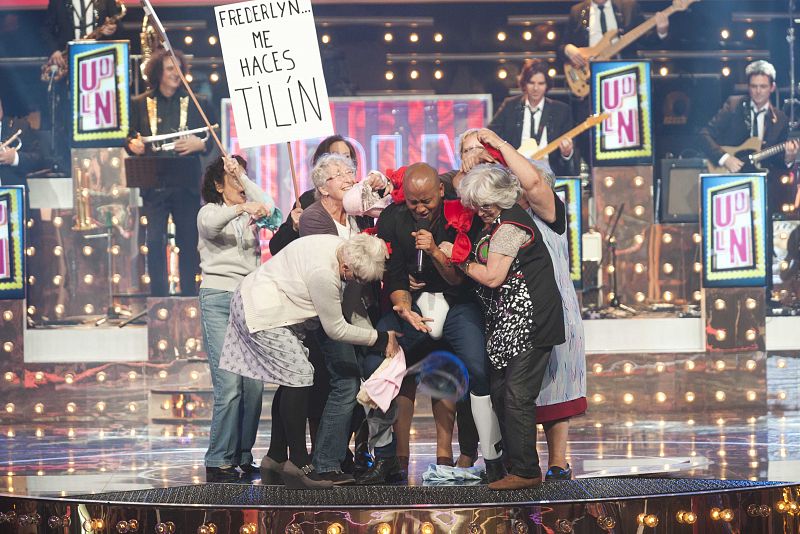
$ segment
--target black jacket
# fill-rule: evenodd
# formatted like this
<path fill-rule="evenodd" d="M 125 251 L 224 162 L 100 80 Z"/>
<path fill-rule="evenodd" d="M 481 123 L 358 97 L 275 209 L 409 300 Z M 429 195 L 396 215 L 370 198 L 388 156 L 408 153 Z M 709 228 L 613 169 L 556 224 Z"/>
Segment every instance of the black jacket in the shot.
<path fill-rule="evenodd" d="M 75 40 L 74 25 L 72 7 L 73 2 L 79 2 L 79 0 L 49 0 L 42 29 L 43 41 L 51 52 L 57 50 L 64 50 L 69 41 Z M 94 0 L 95 15 L 94 19 L 97 28 L 109 17 L 119 13 L 119 9 L 114 0 Z"/>
<path fill-rule="evenodd" d="M 737 146 L 749 138 L 751 131 L 751 99 L 747 96 L 733 96 L 728 98 L 724 105 L 706 126 L 700 130 L 699 135 L 702 148 L 712 164 L 717 165 L 724 152 L 719 145 Z M 789 130 L 787 117 L 779 110 L 770 104 L 764 123 L 763 144 L 767 147 L 783 142 L 787 140 Z M 763 162 L 764 167 L 786 169 L 783 154 L 779 154 Z"/>
<path fill-rule="evenodd" d="M 522 131 L 525 109 L 525 95 L 520 95 L 507 98 L 495 115 L 488 127 L 506 141 L 517 148 L 521 145 Z M 547 129 L 547 137 L 549 143 L 573 127 L 573 121 L 571 109 L 568 105 L 545 97 L 542 113 L 542 119 Z M 573 176 L 578 174 L 579 170 L 578 166 L 579 156 L 576 142 L 574 146 L 573 155 L 566 161 L 562 156 L 559 149 L 549 155 L 550 166 L 557 176 Z"/>
<path fill-rule="evenodd" d="M 36 134 L 30 127 L 26 120 L 3 116 L 2 121 L 2 129 L 0 133 L 0 144 L 9 138 L 19 130 L 23 130 L 20 136 L 23 146 L 18 152 L 19 162 L 17 166 L 4 165 L 0 164 L 0 182 L 4 185 L 25 185 L 25 176 L 44 167 Z M 12 146 L 17 146 L 15 141 Z"/>
<path fill-rule="evenodd" d="M 561 43 L 556 51 L 562 64 L 566 61 L 564 49 L 567 44 L 572 44 L 580 48 L 587 47 L 589 43 L 589 19 L 591 0 L 583 0 L 572 7 L 566 24 L 562 32 Z M 624 34 L 644 21 L 637 0 L 610 0 L 618 26 L 619 33 Z M 638 46 L 642 44 L 653 44 L 659 40 L 654 31 L 636 42 L 633 43 L 622 52 L 623 57 L 634 57 Z"/>

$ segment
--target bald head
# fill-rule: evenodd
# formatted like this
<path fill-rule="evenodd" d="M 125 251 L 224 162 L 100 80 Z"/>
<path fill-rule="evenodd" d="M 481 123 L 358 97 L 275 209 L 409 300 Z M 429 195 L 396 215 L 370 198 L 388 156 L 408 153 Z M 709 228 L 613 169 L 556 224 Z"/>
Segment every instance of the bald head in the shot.
<path fill-rule="evenodd" d="M 403 188 L 407 206 L 416 220 L 425 219 L 431 219 L 433 213 L 437 211 L 444 193 L 444 187 L 435 169 L 426 163 L 417 163 L 408 167 L 404 175 Z"/>

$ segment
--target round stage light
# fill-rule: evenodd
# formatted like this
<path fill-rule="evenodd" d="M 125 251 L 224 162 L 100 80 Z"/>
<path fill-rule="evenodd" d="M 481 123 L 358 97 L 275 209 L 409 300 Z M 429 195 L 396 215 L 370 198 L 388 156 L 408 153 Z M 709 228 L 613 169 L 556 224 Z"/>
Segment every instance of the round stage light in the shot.
<path fill-rule="evenodd" d="M 631 393 L 625 393 L 623 396 L 623 402 L 626 404 L 631 404 L 634 402 L 635 398 L 633 394 Z"/>
<path fill-rule="evenodd" d="M 387 81 L 391 81 L 394 79 L 395 75 L 393 71 L 389 70 L 388 69 L 385 73 L 385 78 Z"/>
<path fill-rule="evenodd" d="M 657 373 L 662 373 L 665 371 L 666 367 L 666 365 L 665 364 L 661 362 L 657 362 L 655 366 L 655 369 Z"/>
<path fill-rule="evenodd" d="M 443 71 L 442 71 L 438 69 L 434 71 L 434 78 L 437 80 L 441 80 L 443 77 L 444 76 Z"/>
<path fill-rule="evenodd" d="M 420 529 L 420 533 L 423 534 L 434 534 L 435 530 L 435 529 L 432 523 L 428 522 L 425 522 L 421 524 Z"/>
<path fill-rule="evenodd" d="M 331 41 L 331 36 L 328 34 L 323 34 L 321 38 L 321 42 L 324 44 L 329 44 Z"/>
<path fill-rule="evenodd" d="M 757 333 L 755 329 L 747 329 L 745 333 L 745 337 L 747 341 L 753 341 L 757 338 Z"/>
<path fill-rule="evenodd" d="M 655 395 L 655 399 L 657 403 L 664 403 L 667 399 L 667 395 L 663 392 L 657 392 Z"/>
<path fill-rule="evenodd" d="M 696 398 L 696 396 L 694 392 L 693 392 L 690 391 L 685 393 L 685 400 L 690 403 L 693 402 Z"/>
<path fill-rule="evenodd" d="M 672 264 L 668 262 L 663 264 L 662 269 L 665 274 L 671 274 L 674 270 L 674 268 Z"/>
<path fill-rule="evenodd" d="M 715 392 L 715 399 L 720 402 L 721 402 L 725 401 L 726 397 L 726 393 L 723 391 L 719 390 Z"/>
<path fill-rule="evenodd" d="M 718 329 L 716 332 L 715 336 L 718 341 L 723 341 L 726 339 L 727 335 L 727 331 L 724 329 Z"/>
<path fill-rule="evenodd" d="M 91 246 L 87 245 L 85 245 L 82 249 L 82 251 L 83 255 L 88 257 L 89 256 L 93 253 L 93 249 Z"/>
<path fill-rule="evenodd" d="M 726 364 L 724 360 L 718 360 L 715 362 L 715 366 L 716 370 L 721 371 L 725 370 L 726 366 Z"/>
<path fill-rule="evenodd" d="M 720 31 L 720 35 L 721 39 L 728 39 L 730 36 L 730 31 L 727 29 L 723 29 Z"/>
<path fill-rule="evenodd" d="M 755 36 L 755 32 L 754 29 L 750 28 L 748 28 L 747 30 L 746 28 L 745 34 L 746 38 L 751 39 Z"/>
<path fill-rule="evenodd" d="M 414 32 L 409 35 L 409 41 L 412 43 L 418 43 L 420 39 L 418 34 Z"/>
<path fill-rule="evenodd" d="M 547 40 L 552 41 L 556 38 L 556 32 L 552 30 L 551 30 L 547 32 L 546 37 Z"/>
<path fill-rule="evenodd" d="M 434 42 L 439 43 L 443 42 L 443 40 L 444 38 L 442 33 L 438 32 L 434 34 Z"/>
<path fill-rule="evenodd" d="M 670 291 L 665 291 L 663 294 L 663 299 L 667 302 L 671 302 L 674 298 L 674 294 Z"/>
<path fill-rule="evenodd" d="M 671 243 L 673 239 L 671 234 L 665 232 L 662 236 L 662 242 L 666 244 L 667 244 Z"/>
<path fill-rule="evenodd" d="M 757 366 L 757 362 L 751 359 L 746 362 L 745 366 L 747 370 L 751 371 L 755 370 Z"/>
<path fill-rule="evenodd" d="M 605 187 L 609 188 L 613 186 L 615 181 L 613 176 L 606 176 L 604 179 L 604 183 Z"/>
<path fill-rule="evenodd" d="M 635 299 L 637 303 L 641 303 L 645 301 L 646 299 L 646 297 L 644 293 L 642 292 L 636 292 L 635 295 Z"/>
<path fill-rule="evenodd" d="M 34 406 L 34 412 L 37 414 L 42 414 L 44 411 L 44 407 L 43 403 L 39 402 L 41 403 L 36 403 Z"/>
<path fill-rule="evenodd" d="M 394 37 L 392 33 L 390 32 L 386 32 L 384 35 L 384 41 L 388 43 L 393 41 Z"/>
<path fill-rule="evenodd" d="M 527 31 L 523 32 L 522 36 L 525 41 L 529 41 L 532 39 L 533 35 L 531 31 Z"/>
<path fill-rule="evenodd" d="M 634 207 L 634 214 L 639 217 L 643 216 L 645 212 L 645 208 L 641 205 L 638 205 Z"/>
<path fill-rule="evenodd" d="M 13 413 L 14 413 L 15 408 L 15 404 L 13 403 L 7 403 L 5 406 L 5 411 L 10 414 Z"/>
<path fill-rule="evenodd" d="M 375 530 L 376 534 L 391 534 L 392 530 L 392 528 L 390 524 L 386 523 L 380 523 L 376 528 Z"/>
<path fill-rule="evenodd" d="M 506 32 L 502 31 L 498 32 L 496 37 L 498 41 L 502 42 L 506 41 L 507 37 L 507 36 Z"/>

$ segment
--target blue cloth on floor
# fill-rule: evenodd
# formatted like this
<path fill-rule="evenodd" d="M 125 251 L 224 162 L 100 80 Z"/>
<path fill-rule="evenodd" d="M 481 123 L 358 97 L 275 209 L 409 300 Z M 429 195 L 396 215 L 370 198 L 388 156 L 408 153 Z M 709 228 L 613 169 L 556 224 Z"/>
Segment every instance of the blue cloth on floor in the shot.
<path fill-rule="evenodd" d="M 480 483 L 482 474 L 484 471 L 484 467 L 474 467 L 464 468 L 433 464 L 429 464 L 428 468 L 422 475 L 423 482 L 427 484 L 437 484 L 458 482 L 463 483 Z"/>

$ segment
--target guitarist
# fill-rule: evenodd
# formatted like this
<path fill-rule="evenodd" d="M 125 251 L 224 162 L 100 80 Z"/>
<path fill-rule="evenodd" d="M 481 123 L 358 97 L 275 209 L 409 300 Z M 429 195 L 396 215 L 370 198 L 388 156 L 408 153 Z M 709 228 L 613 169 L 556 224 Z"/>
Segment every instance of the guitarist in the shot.
<path fill-rule="evenodd" d="M 523 65 L 518 80 L 522 95 L 509 97 L 504 101 L 488 127 L 502 139 L 506 139 L 517 149 L 525 141 L 532 138 L 536 140 L 539 147 L 543 147 L 551 140 L 555 139 L 572 128 L 573 123 L 571 110 L 568 105 L 546 97 L 547 90 L 552 86 L 546 63 L 538 59 L 528 59 Z M 576 176 L 579 172 L 579 154 L 571 139 L 562 140 L 558 151 L 549 155 L 550 166 L 556 176 Z"/>
<path fill-rule="evenodd" d="M 573 67 L 581 68 L 589 64 L 589 58 L 585 57 L 584 48 L 596 45 L 606 32 L 617 29 L 624 33 L 644 22 L 637 0 L 583 0 L 572 7 L 565 27 L 562 33 L 561 45 L 558 47 L 557 54 L 562 64 L 569 62 Z M 591 99 L 571 96 L 572 111 L 577 122 L 581 122 L 591 114 Z M 658 11 L 655 15 L 657 21 L 656 28 L 659 42 L 664 40 L 668 37 L 669 18 Z M 590 153 L 589 136 L 583 136 L 579 141 L 580 149 L 587 161 Z M 623 51 L 627 55 L 635 55 L 635 43 Z M 657 40 L 649 38 L 652 42 Z"/>
<path fill-rule="evenodd" d="M 775 68 L 767 61 L 759 60 L 748 65 L 745 72 L 748 79 L 748 96 L 731 96 L 710 122 L 699 133 L 701 144 L 706 155 L 713 162 L 733 173 L 740 171 L 745 163 L 735 156 L 726 153 L 719 145 L 738 146 L 751 137 L 757 137 L 762 140 L 762 146 L 771 146 L 787 141 L 789 128 L 787 117 L 770 103 L 770 98 L 776 87 L 775 81 L 776 73 Z M 764 167 L 770 170 L 783 171 L 796 159 L 800 143 L 795 139 L 787 143 L 785 154 L 779 154 L 763 161 Z"/>

